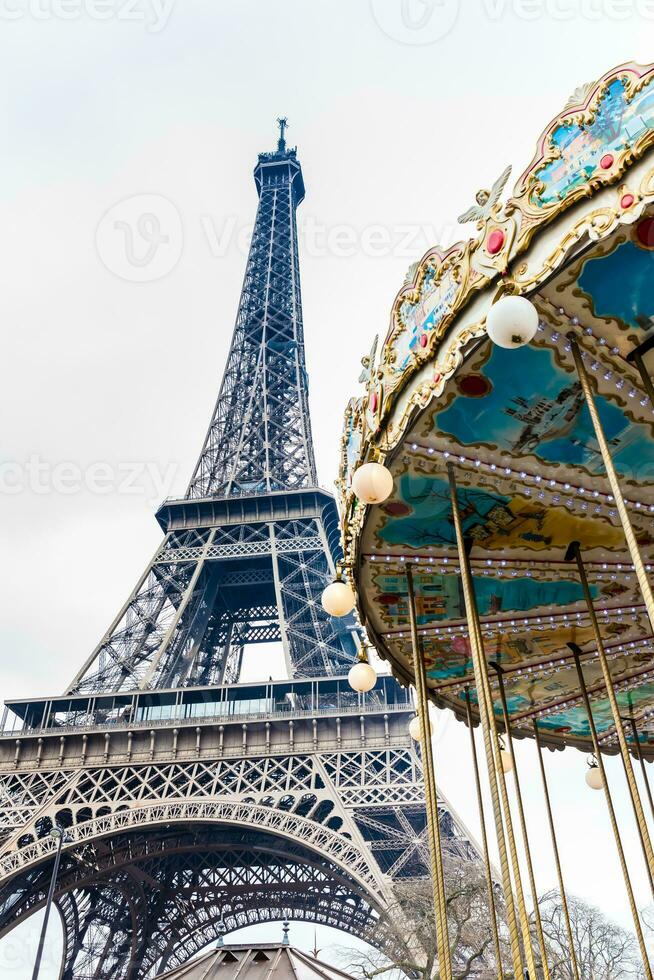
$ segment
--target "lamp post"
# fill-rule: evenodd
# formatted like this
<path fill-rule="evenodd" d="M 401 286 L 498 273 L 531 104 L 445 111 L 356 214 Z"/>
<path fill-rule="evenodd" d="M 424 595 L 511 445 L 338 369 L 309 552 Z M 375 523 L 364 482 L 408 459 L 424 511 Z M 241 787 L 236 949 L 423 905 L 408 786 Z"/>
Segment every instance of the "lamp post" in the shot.
<path fill-rule="evenodd" d="M 32 980 L 38 980 L 45 940 L 47 929 L 58 873 L 62 848 L 65 836 L 64 830 L 56 825 L 50 832 L 50 836 L 58 841 L 57 845 L 49 889 L 46 902 L 45 913 L 42 925 L 34 968 L 33 969 Z"/>

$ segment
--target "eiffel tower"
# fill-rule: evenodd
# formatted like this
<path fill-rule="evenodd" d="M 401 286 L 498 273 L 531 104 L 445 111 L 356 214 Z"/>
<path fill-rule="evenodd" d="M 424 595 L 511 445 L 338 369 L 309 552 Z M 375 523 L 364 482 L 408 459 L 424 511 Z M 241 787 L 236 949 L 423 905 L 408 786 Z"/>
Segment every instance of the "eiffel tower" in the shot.
<path fill-rule="evenodd" d="M 224 933 L 261 922 L 291 919 L 332 926 L 379 945 L 383 939 L 376 925 L 397 880 L 427 876 L 427 847 L 420 761 L 406 728 L 413 713 L 410 695 L 390 677 L 380 677 L 371 693 L 357 696 L 347 684 L 347 674 L 361 642 L 355 621 L 331 619 L 319 600 L 340 556 L 338 517 L 333 497 L 318 486 L 309 419 L 295 211 L 305 195 L 301 165 L 285 139 L 286 120 L 281 120 L 277 149 L 260 155 L 254 171 L 258 210 L 233 337 L 219 394 L 200 456 L 184 498 L 167 500 L 156 513 L 164 539 L 114 621 L 62 696 L 6 702 L 0 733 L 0 937 L 45 904 L 57 843 L 49 834 L 55 824 L 67 829 L 54 898 L 64 928 L 62 978 L 146 979 L 177 966 Z M 442 832 L 451 851 L 469 857 L 477 852 L 447 802 L 441 801 Z M 255 651 L 261 681 L 241 682 L 243 658 Z M 271 656 L 282 647 L 287 680 L 269 680 Z"/>

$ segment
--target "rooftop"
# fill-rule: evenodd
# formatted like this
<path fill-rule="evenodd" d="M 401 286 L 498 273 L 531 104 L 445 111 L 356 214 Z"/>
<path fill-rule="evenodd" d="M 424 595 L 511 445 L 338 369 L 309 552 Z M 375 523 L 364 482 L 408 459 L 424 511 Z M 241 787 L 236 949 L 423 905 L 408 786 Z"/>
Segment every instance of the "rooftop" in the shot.
<path fill-rule="evenodd" d="M 217 945 L 180 967 L 161 975 L 161 980 L 237 980 L 280 980 L 350 980 L 349 975 L 284 942 L 267 944 Z"/>

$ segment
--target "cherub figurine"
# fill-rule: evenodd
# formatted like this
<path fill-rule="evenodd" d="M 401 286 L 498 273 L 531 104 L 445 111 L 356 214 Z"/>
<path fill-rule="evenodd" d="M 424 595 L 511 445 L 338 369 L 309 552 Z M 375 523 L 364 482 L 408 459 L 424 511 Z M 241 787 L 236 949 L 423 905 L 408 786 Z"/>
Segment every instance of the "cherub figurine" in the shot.
<path fill-rule="evenodd" d="M 361 359 L 363 370 L 360 375 L 358 381 L 366 385 L 369 383 L 374 367 L 378 343 L 378 335 L 375 335 L 369 355 L 365 356 Z"/>
<path fill-rule="evenodd" d="M 478 228 L 482 227 L 486 219 L 498 209 L 498 203 L 511 172 L 510 164 L 503 172 L 493 185 L 490 191 L 486 189 L 480 189 L 476 195 L 477 205 L 473 206 L 457 218 L 459 223 L 464 224 L 471 221 L 476 221 Z"/>

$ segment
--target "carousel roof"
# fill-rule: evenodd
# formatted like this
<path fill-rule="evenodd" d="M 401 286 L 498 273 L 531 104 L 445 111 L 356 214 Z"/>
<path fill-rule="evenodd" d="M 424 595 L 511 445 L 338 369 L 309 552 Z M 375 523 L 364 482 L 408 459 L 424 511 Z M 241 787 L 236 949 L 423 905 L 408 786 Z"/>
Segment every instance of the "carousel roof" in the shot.
<path fill-rule="evenodd" d="M 581 698 L 570 643 L 578 645 L 595 721 L 606 751 L 616 750 L 613 721 L 575 563 L 565 560 L 569 544 L 580 543 L 621 711 L 636 721 L 643 753 L 654 758 L 654 688 L 652 631 L 571 354 L 570 332 L 580 346 L 646 571 L 654 565 L 653 408 L 633 354 L 654 365 L 654 264 L 654 67 L 628 64 L 577 92 L 541 135 L 535 156 L 504 205 L 499 201 L 508 172 L 461 219 L 476 221 L 477 235 L 444 252 L 434 248 L 412 268 L 392 308 L 390 328 L 378 358 L 364 359 L 366 392 L 347 406 L 340 482 L 346 565 L 357 586 L 359 613 L 376 647 L 402 681 L 412 681 L 405 562 L 413 562 L 419 627 L 431 698 L 464 717 L 466 690 L 476 699 L 446 470 L 447 462 L 455 462 L 459 504 L 468 541 L 487 660 L 501 664 L 514 733 L 531 735 L 535 720 L 546 743 L 591 749 L 588 721 Z M 512 351 L 491 344 L 485 329 L 486 315 L 499 290 L 528 296 L 538 309 L 539 329 L 531 344 Z M 382 505 L 366 507 L 351 493 L 351 476 L 360 463 L 375 458 L 394 473 L 394 492 Z"/>
<path fill-rule="evenodd" d="M 349 980 L 349 975 L 287 944 L 283 943 L 269 944 L 216 946 L 178 968 L 161 975 L 160 980 L 237 980 L 303 980 Z"/>

